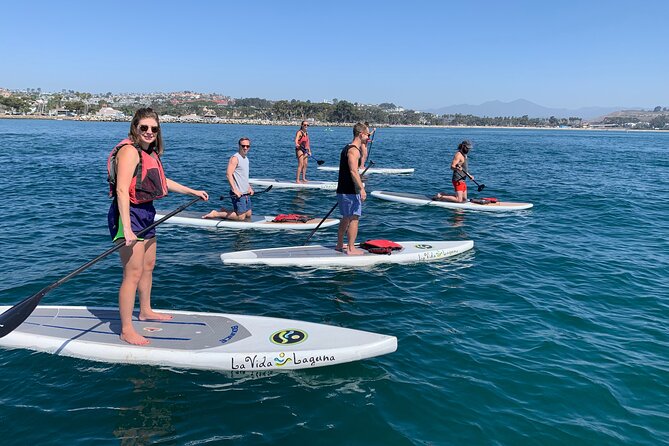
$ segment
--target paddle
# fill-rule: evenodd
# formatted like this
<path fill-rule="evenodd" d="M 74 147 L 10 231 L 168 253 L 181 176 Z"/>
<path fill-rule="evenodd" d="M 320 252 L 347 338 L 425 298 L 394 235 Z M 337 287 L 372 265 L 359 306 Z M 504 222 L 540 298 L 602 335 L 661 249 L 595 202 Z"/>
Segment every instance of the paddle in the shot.
<path fill-rule="evenodd" d="M 376 130 L 376 127 L 373 132 L 367 148 L 367 159 L 370 159 L 371 149 L 375 134 Z M 368 125 L 367 122 L 366 125 Z"/>
<path fill-rule="evenodd" d="M 307 156 L 315 159 L 317 160 L 316 161 L 318 165 L 321 165 L 325 163 L 325 161 L 324 160 L 320 160 L 315 158 L 316 157 L 312 154 L 311 154 Z"/>
<path fill-rule="evenodd" d="M 479 184 L 468 172 L 463 170 L 463 171 L 467 177 L 469 177 L 478 187 L 478 192 L 480 192 L 485 188 L 485 184 Z"/>
<path fill-rule="evenodd" d="M 319 228 L 336 208 L 339 205 L 337 201 L 335 204 L 309 235 L 303 245 L 307 245 L 307 244 Z M 361 179 L 369 168 L 373 166 L 374 162 L 371 160 L 369 160 L 369 164 L 363 171 L 360 175 Z M 371 147 L 375 134 L 373 134 L 369 142 L 368 150 Z M 369 155 L 369 150 L 368 153 Z"/>
<path fill-rule="evenodd" d="M 44 296 L 50 291 L 56 288 L 71 278 L 77 275 L 96 263 L 118 250 L 125 245 L 125 240 L 119 240 L 115 245 L 94 259 L 83 265 L 64 277 L 44 288 L 37 293 L 23 300 L 10 308 L 0 315 L 0 339 L 14 330 L 29 317 Z M 201 198 L 197 197 L 166 215 L 146 228 L 136 234 L 140 237 L 173 216 L 200 200 Z"/>
<path fill-rule="evenodd" d="M 266 189 L 263 190 L 258 192 L 254 192 L 254 196 L 270 191 L 273 187 L 273 185 L 271 185 L 266 188 Z M 231 197 L 228 195 L 221 195 L 220 197 L 220 201 L 221 200 Z M 245 194 L 241 195 L 243 196 L 247 196 L 251 194 L 247 193 Z"/>

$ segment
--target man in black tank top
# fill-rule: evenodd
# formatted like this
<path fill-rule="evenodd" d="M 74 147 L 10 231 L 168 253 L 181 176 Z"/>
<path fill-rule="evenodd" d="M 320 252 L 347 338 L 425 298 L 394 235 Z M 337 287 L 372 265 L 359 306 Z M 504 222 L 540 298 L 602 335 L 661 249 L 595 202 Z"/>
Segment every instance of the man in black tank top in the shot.
<path fill-rule="evenodd" d="M 360 255 L 366 252 L 355 247 L 355 240 L 357 236 L 359 219 L 362 212 L 362 203 L 366 198 L 366 192 L 359 173 L 359 168 L 361 167 L 362 155 L 361 147 L 366 143 L 370 135 L 368 127 L 361 123 L 356 123 L 353 129 L 353 139 L 350 144 L 344 147 L 340 155 L 339 172 L 337 191 L 337 200 L 342 217 L 339 225 L 338 238 L 336 249 L 351 255 Z M 348 235 L 348 246 L 344 249 L 344 233 Z"/>

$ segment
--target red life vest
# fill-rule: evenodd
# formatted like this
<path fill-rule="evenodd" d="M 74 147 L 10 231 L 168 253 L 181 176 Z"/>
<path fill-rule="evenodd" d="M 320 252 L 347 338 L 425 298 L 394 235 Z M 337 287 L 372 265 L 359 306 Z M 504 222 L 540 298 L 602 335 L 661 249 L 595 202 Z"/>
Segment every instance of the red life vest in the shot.
<path fill-rule="evenodd" d="M 299 147 L 303 150 L 309 149 L 310 147 L 310 143 L 308 133 L 304 131 L 300 130 L 301 134 L 303 135 L 299 138 L 298 143 Z"/>
<path fill-rule="evenodd" d="M 139 145 L 135 144 L 129 139 L 125 139 L 114 147 L 109 156 L 107 164 L 109 188 L 109 197 L 116 197 L 117 165 L 117 156 L 118 152 L 123 146 L 132 145 L 138 151 L 139 161 L 136 167 L 130 184 L 129 193 L 129 199 L 132 204 L 139 204 L 149 202 L 166 196 L 168 192 L 166 179 L 160 157 L 156 154 L 152 154 L 143 150 Z"/>
<path fill-rule="evenodd" d="M 399 244 L 389 240 L 368 240 L 365 242 L 360 244 L 360 248 L 368 250 L 367 251 L 374 254 L 386 254 L 390 255 L 394 250 L 400 250 L 404 247 Z"/>
<path fill-rule="evenodd" d="M 311 219 L 310 217 L 304 215 L 298 214 L 279 214 L 271 221 L 276 222 L 298 222 L 305 223 Z"/>

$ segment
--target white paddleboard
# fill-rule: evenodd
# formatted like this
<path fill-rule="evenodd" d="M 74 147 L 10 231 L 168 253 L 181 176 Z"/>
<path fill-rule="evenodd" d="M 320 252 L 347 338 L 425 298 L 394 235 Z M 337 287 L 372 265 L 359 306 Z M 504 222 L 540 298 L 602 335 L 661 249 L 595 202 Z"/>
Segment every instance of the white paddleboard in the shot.
<path fill-rule="evenodd" d="M 394 352 L 398 345 L 395 337 L 333 326 L 286 319 L 228 314 L 159 310 L 174 315 L 174 320 L 159 322 L 139 321 L 134 314 L 134 327 L 151 342 L 145 346 L 133 346 L 119 339 L 120 322 L 118 308 L 54 306 L 38 306 L 28 319 L 15 330 L 0 340 L 0 346 L 7 348 L 20 348 L 103 362 L 140 364 L 209 370 L 232 371 L 252 371 L 276 369 L 296 369 L 320 367 L 349 362 Z M 0 307 L 1 313 L 10 307 Z"/>
<path fill-rule="evenodd" d="M 473 248 L 473 240 L 463 241 L 397 241 L 403 248 L 390 254 L 372 254 L 366 251 L 364 255 L 351 256 L 336 250 L 334 246 L 312 245 L 241 251 L 221 254 L 221 258 L 224 264 L 252 264 L 278 266 L 365 266 L 386 263 L 407 263 L 433 261 L 457 255 Z"/>
<path fill-rule="evenodd" d="M 249 179 L 249 183 L 253 185 L 266 186 L 272 186 L 275 188 L 285 188 L 308 189 L 320 189 L 335 190 L 337 187 L 337 182 L 311 181 L 304 183 L 297 183 L 293 181 L 282 181 L 274 179 L 256 178 Z"/>
<path fill-rule="evenodd" d="M 426 195 L 419 194 L 403 193 L 380 191 L 372 191 L 371 195 L 377 198 L 389 201 L 415 205 L 425 205 L 434 206 L 452 209 L 459 209 L 479 211 L 498 212 L 502 212 L 515 211 L 529 209 L 533 207 L 533 203 L 509 202 L 499 201 L 495 203 L 483 204 L 479 204 L 471 202 L 461 203 L 433 200 Z"/>
<path fill-rule="evenodd" d="M 374 173 L 379 174 L 410 174 L 414 172 L 415 168 L 380 168 L 370 167 L 366 172 L 366 174 L 370 174 Z M 317 168 L 318 170 L 339 172 L 339 166 L 318 166 Z M 359 172 L 361 175 L 365 168 L 359 168 Z"/>
<path fill-rule="evenodd" d="M 240 230 L 247 229 L 270 230 L 311 230 L 316 228 L 322 218 L 313 218 L 306 222 L 273 222 L 275 216 L 253 216 L 249 219 L 243 221 L 239 221 L 216 218 L 212 219 L 202 219 L 202 213 L 184 211 L 166 220 L 164 224 L 171 224 L 202 227 L 234 229 Z M 339 219 L 326 219 L 320 227 L 323 228 L 333 226 L 339 224 Z M 158 220 L 167 214 L 158 210 L 154 220 Z"/>

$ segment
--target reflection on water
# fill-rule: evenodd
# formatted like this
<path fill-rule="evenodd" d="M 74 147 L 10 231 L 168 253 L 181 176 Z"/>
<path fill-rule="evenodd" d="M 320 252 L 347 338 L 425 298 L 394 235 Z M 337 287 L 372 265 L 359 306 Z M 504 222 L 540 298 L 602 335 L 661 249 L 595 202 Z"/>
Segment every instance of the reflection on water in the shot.
<path fill-rule="evenodd" d="M 127 381 L 132 387 L 131 395 L 134 405 L 122 408 L 117 411 L 117 426 L 113 433 L 123 446 L 152 444 L 163 438 L 175 435 L 173 404 L 170 398 L 170 375 L 161 369 L 156 367 L 140 366 L 137 371 L 138 377 L 130 377 Z"/>
<path fill-rule="evenodd" d="M 450 225 L 454 228 L 464 227 L 465 219 L 466 212 L 460 209 L 457 209 L 453 211 L 448 219 L 450 221 Z"/>
<path fill-rule="evenodd" d="M 233 249 L 230 251 L 241 251 L 253 249 L 252 246 L 252 231 L 237 231 L 234 236 L 233 241 Z"/>

